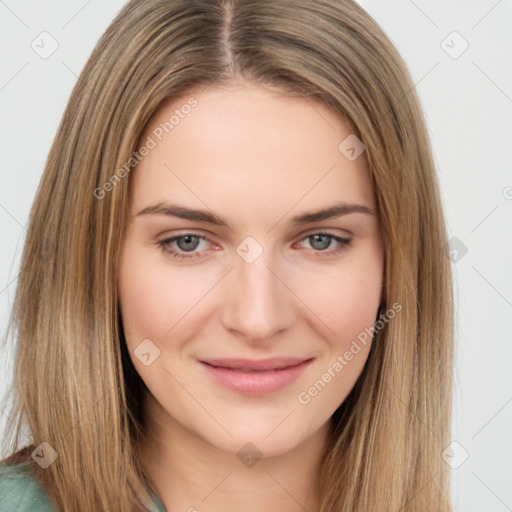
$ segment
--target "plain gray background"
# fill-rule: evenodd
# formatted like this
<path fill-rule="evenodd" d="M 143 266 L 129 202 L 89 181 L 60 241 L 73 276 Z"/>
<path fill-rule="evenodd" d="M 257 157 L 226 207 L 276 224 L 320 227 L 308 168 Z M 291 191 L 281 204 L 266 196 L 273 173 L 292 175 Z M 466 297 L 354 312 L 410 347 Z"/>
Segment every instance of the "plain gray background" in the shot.
<path fill-rule="evenodd" d="M 455 283 L 457 322 L 453 443 L 442 455 L 452 468 L 455 510 L 467 512 L 512 512 L 512 378 L 510 370 L 512 355 L 512 334 L 508 327 L 512 310 L 512 189 L 512 1 L 413 0 L 360 0 L 360 4 L 378 21 L 403 56 L 413 77 L 425 111 L 433 144 L 450 236 Z M 1 133 L 0 212 L 1 245 L 0 256 L 0 320 L 3 333 L 15 289 L 19 262 L 29 211 L 49 149 L 73 85 L 99 37 L 125 2 L 121 0 L 68 0 L 40 2 L 33 0 L 0 0 L 0 33 L 2 48 L 0 84 Z M 0 355 L 0 398 L 4 396 L 12 371 L 13 342 Z M 0 412 L 0 434 L 10 418 Z M 43 55 L 52 49 L 52 44 L 59 44 L 51 55 Z"/>

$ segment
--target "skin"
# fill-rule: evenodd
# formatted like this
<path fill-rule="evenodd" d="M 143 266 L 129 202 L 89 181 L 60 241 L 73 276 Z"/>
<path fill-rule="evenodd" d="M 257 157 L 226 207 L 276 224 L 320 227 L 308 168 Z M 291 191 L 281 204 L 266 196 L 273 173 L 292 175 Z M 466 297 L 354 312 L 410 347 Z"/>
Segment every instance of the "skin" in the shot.
<path fill-rule="evenodd" d="M 255 84 L 196 90 L 164 104 L 151 119 L 142 141 L 192 96 L 199 102 L 144 158 L 130 176 L 130 215 L 122 243 L 119 265 L 119 292 L 126 339 L 133 364 L 150 391 L 145 404 L 147 436 L 141 446 L 141 458 L 167 511 L 197 510 L 204 512 L 235 510 L 292 512 L 318 509 L 320 502 L 314 484 L 329 431 L 329 419 L 351 390 L 366 363 L 371 341 L 305 405 L 297 397 L 313 385 L 364 330 L 374 325 L 382 294 L 383 242 L 377 215 L 356 212 L 300 226 L 291 225 L 291 217 L 342 202 L 362 204 L 377 212 L 365 153 L 350 162 L 337 147 L 352 132 L 348 125 L 323 103 L 294 97 Z M 314 359 L 301 376 L 281 390 L 263 396 L 249 397 L 225 388 L 214 382 L 197 360 L 216 357 L 260 359 L 276 356 L 297 356 Z M 189 208 L 209 210 L 227 222 L 228 228 L 156 213 L 138 214 L 141 210 L 158 202 L 178 203 Z M 236 250 L 248 235 L 264 250 L 253 263 L 246 262 Z M 147 367 L 133 352 L 147 338 L 161 352 Z M 248 467 L 236 455 L 250 441 L 262 455 L 255 465 Z M 162 248 L 157 242 L 190 232 L 205 239 L 175 241 Z M 352 240 L 346 247 L 331 238 L 315 240 L 310 234 L 326 232 Z M 186 260 L 173 259 L 169 249 L 185 255 L 200 255 Z"/>

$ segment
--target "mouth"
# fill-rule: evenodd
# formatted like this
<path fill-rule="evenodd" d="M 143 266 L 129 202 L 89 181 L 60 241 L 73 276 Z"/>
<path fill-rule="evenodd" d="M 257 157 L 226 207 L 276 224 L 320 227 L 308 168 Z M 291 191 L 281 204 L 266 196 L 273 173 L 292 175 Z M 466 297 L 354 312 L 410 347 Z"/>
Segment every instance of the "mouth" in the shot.
<path fill-rule="evenodd" d="M 278 391 L 288 385 L 300 376 L 313 360 L 313 358 L 301 358 L 279 357 L 262 360 L 234 359 L 212 359 L 199 361 L 201 365 L 215 382 L 235 392 L 250 396 L 261 396 Z"/>

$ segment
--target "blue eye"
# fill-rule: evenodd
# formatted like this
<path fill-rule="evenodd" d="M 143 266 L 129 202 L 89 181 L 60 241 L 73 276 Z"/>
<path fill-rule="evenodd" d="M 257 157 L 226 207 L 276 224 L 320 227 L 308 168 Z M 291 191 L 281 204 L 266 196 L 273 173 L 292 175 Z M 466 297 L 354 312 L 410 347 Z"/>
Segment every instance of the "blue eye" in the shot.
<path fill-rule="evenodd" d="M 343 249 L 344 247 L 349 245 L 351 241 L 350 239 L 344 238 L 332 234 L 320 232 L 318 233 L 310 234 L 303 240 L 309 240 L 312 245 L 317 243 L 317 247 L 312 247 L 318 252 L 336 253 Z M 332 241 L 336 241 L 339 245 L 336 249 L 328 251 L 325 250 L 330 246 Z"/>
<path fill-rule="evenodd" d="M 193 258 L 201 255 L 197 252 L 189 254 L 187 253 L 194 251 L 198 246 L 200 240 L 208 240 L 204 237 L 193 233 L 189 233 L 160 241 L 157 243 L 164 251 L 170 253 L 172 257 L 179 260 Z M 178 251 L 171 245 L 177 243 L 178 247 Z"/>
<path fill-rule="evenodd" d="M 202 256 L 200 251 L 195 252 L 202 240 L 208 242 L 207 238 L 196 233 L 191 232 L 162 240 L 157 242 L 157 245 L 173 259 L 178 260 L 184 260 Z M 307 235 L 303 240 L 309 240 L 313 248 L 313 252 L 320 256 L 336 255 L 350 245 L 351 239 L 340 237 L 331 233 L 325 232 L 316 232 Z M 333 249 L 329 249 L 333 241 L 338 245 Z"/>

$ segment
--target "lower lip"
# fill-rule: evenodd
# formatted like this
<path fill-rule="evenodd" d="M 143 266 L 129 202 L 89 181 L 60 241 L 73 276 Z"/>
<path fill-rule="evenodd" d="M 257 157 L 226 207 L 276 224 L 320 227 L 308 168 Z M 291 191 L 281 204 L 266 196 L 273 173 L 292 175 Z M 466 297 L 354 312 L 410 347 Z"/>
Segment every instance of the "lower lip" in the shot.
<path fill-rule="evenodd" d="M 250 396 L 261 396 L 275 392 L 283 388 L 298 378 L 313 360 L 308 360 L 295 366 L 273 371 L 257 372 L 244 372 L 225 368 L 215 367 L 202 362 L 201 365 L 206 369 L 216 382 L 238 393 Z"/>

